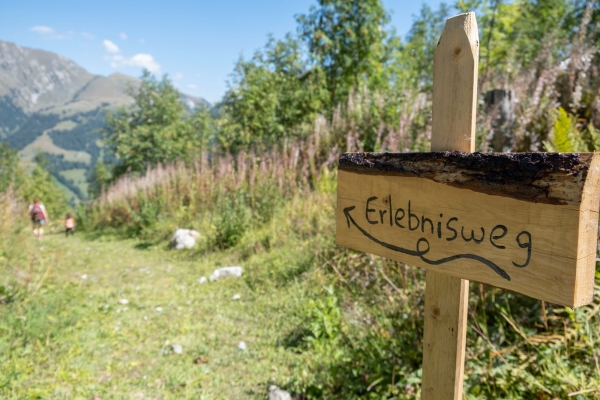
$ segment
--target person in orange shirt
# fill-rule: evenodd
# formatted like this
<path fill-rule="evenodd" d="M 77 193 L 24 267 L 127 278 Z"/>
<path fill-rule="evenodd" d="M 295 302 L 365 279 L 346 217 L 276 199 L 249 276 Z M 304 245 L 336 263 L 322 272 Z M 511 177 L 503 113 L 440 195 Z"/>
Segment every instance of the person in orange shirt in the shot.
<path fill-rule="evenodd" d="M 72 213 L 68 213 L 67 212 L 65 222 L 66 234 L 67 238 L 70 232 L 72 236 L 74 235 L 75 225 L 75 221 L 71 214 Z"/>

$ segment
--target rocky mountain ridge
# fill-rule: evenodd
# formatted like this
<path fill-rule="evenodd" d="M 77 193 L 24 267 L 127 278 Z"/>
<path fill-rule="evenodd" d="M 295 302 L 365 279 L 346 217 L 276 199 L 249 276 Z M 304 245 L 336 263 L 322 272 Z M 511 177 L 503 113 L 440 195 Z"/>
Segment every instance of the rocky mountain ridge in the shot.
<path fill-rule="evenodd" d="M 48 51 L 23 47 L 10 42 L 0 41 L 0 138 L 9 136 L 31 115 L 38 112 L 47 113 L 61 112 L 66 108 L 86 112 L 99 107 L 116 106 L 131 103 L 133 99 L 124 92 L 128 86 L 138 86 L 139 79 L 118 72 L 107 77 L 90 73 L 66 57 Z M 210 105 L 207 101 L 198 97 L 182 94 L 182 100 L 190 111 L 197 105 Z"/>
<path fill-rule="evenodd" d="M 66 57 L 47 51 L 22 47 L 10 42 L 0 41 L 0 140 L 19 150 L 22 159 L 29 163 L 38 153 L 45 153 L 50 159 L 54 174 L 73 198 L 83 198 L 87 193 L 87 179 L 91 170 L 103 153 L 99 129 L 104 125 L 105 113 L 123 105 L 131 104 L 134 100 L 125 92 L 128 87 L 138 87 L 140 79 L 116 72 L 109 76 L 93 75 Z M 190 113 L 198 105 L 211 106 L 206 100 L 182 93 L 181 100 Z"/>

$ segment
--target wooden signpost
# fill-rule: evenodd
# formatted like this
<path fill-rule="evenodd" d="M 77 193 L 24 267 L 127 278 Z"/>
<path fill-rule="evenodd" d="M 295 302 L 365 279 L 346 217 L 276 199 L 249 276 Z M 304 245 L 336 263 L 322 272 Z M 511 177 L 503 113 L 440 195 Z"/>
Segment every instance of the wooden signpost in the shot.
<path fill-rule="evenodd" d="M 426 268 L 425 321 L 422 399 L 462 399 L 462 391 L 468 303 L 468 279 L 518 292 L 542 300 L 572 307 L 584 305 L 592 301 L 597 242 L 600 175 L 600 153 L 473 153 L 474 145 L 479 41 L 474 13 L 465 13 L 447 20 L 434 56 L 432 153 L 393 154 L 349 153 L 343 155 L 339 162 L 336 242 L 340 245 Z"/>

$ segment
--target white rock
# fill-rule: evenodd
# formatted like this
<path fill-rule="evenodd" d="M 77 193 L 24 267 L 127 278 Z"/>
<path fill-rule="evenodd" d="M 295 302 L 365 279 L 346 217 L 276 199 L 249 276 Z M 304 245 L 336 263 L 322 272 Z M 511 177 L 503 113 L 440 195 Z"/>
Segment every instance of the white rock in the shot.
<path fill-rule="evenodd" d="M 86 280 L 88 278 L 87 274 L 83 274 L 82 276 L 81 274 L 81 279 L 84 280 Z"/>
<path fill-rule="evenodd" d="M 240 350 L 245 351 L 247 348 L 246 344 L 244 343 L 246 342 L 240 341 L 238 344 L 237 348 Z"/>
<path fill-rule="evenodd" d="M 123 298 L 124 299 L 120 299 L 119 302 L 120 304 L 125 305 L 129 303 L 129 301 L 128 300 Z"/>
<path fill-rule="evenodd" d="M 182 354 L 183 352 L 183 350 L 182 345 L 178 344 L 173 344 L 172 347 L 172 351 L 177 354 Z"/>
<path fill-rule="evenodd" d="M 241 295 L 237 294 L 235 294 L 232 298 L 232 300 L 239 300 L 241 297 Z"/>
<path fill-rule="evenodd" d="M 203 276 L 201 277 L 196 281 L 200 284 L 203 284 L 207 282 L 207 278 L 205 276 Z"/>
<path fill-rule="evenodd" d="M 291 394 L 288 392 L 284 390 L 279 389 L 276 385 L 270 385 L 268 391 L 269 389 L 269 400 L 292 400 Z"/>
<path fill-rule="evenodd" d="M 196 238 L 200 238 L 200 234 L 198 231 L 187 229 L 177 229 L 175 232 L 171 241 L 171 247 L 177 250 L 190 249 L 194 247 L 196 243 Z"/>
<path fill-rule="evenodd" d="M 229 267 L 224 267 L 216 269 L 210 276 L 209 279 L 212 282 L 219 280 L 220 278 L 229 277 L 227 276 L 241 277 L 244 269 L 240 266 L 231 266 Z"/>
<path fill-rule="evenodd" d="M 162 312 L 163 310 L 163 308 L 159 306 L 158 308 L 157 306 L 155 310 L 158 312 Z"/>

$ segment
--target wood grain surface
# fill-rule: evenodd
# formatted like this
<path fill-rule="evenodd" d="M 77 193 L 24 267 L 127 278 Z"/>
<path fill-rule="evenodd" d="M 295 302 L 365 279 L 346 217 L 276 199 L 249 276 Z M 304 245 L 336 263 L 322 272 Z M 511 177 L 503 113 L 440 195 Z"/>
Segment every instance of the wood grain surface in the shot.
<path fill-rule="evenodd" d="M 600 154 L 589 157 L 589 168 L 583 181 L 578 175 L 569 175 L 575 182 L 572 186 L 569 204 L 538 203 L 461 188 L 427 178 L 386 175 L 371 175 L 340 170 L 338 176 L 337 244 L 426 268 L 430 270 L 503 288 L 553 303 L 574 307 L 586 304 L 592 300 L 598 224 L 598 195 L 600 172 Z M 580 199 L 578 204 L 574 202 L 575 197 Z"/>

